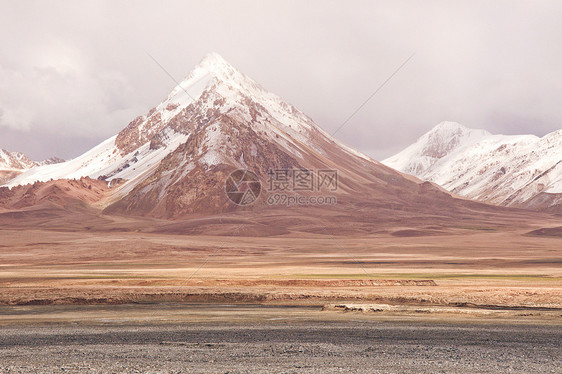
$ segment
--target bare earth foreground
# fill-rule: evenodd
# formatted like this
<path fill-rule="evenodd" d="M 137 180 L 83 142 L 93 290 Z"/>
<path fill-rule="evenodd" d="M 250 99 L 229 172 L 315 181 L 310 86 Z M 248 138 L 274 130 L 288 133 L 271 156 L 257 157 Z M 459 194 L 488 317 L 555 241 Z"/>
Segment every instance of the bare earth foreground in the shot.
<path fill-rule="evenodd" d="M 465 373 L 484 372 L 559 373 L 560 345 L 562 341 L 562 330 L 558 327 L 502 321 L 476 321 L 458 320 L 445 323 L 423 318 L 390 316 L 378 318 L 368 314 L 349 314 L 323 311 L 317 307 L 252 306 L 163 304 L 145 305 L 131 306 L 44 306 L 0 308 L 1 317 L 21 317 L 20 322 L 0 328 L 0 365 L 3 373 L 37 372 L 134 372 L 157 373 L 192 372 L 202 373 L 307 372 L 329 373 L 348 372 L 398 373 L 407 372 L 423 373 L 446 372 Z M 55 320 L 59 323 L 43 324 L 29 321 L 38 319 Z"/>

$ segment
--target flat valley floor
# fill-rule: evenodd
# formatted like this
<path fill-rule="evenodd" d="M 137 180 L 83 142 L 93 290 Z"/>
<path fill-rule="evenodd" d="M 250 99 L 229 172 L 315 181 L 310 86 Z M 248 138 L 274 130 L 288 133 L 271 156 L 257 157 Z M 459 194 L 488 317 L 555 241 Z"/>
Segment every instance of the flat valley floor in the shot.
<path fill-rule="evenodd" d="M 378 372 L 382 373 L 425 372 L 475 373 L 520 372 L 560 373 L 562 325 L 561 237 L 528 234 L 534 228 L 556 226 L 556 221 L 531 227 L 508 226 L 500 228 L 454 226 L 438 232 L 402 231 L 356 236 L 336 236 L 300 233 L 265 237 L 208 235 L 125 231 L 83 231 L 35 227 L 0 228 L 0 373 L 71 372 L 76 373 L 137 372 L 160 373 L 186 372 L 223 373 Z"/>
<path fill-rule="evenodd" d="M 386 233 L 364 236 L 337 236 L 313 234 L 297 234 L 263 237 L 187 235 L 135 232 L 102 232 L 26 229 L 0 229 L 0 305 L 91 304 L 115 304 L 149 302 L 191 302 L 317 305 L 344 303 L 387 304 L 393 306 L 495 308 L 499 310 L 520 309 L 531 315 L 562 310 L 562 239 L 558 237 L 528 235 L 529 228 L 510 227 L 500 230 L 482 228 L 462 227 L 448 229 L 438 235 L 419 233 L 413 236 L 398 236 Z"/>

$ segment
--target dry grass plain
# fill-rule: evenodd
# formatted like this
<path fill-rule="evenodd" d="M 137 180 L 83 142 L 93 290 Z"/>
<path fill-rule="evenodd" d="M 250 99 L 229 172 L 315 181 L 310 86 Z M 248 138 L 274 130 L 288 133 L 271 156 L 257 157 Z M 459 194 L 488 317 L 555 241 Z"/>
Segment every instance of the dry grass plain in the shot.
<path fill-rule="evenodd" d="M 526 234 L 534 227 L 525 226 L 496 229 L 458 226 L 441 230 L 438 235 L 407 231 L 382 232 L 377 234 L 342 236 L 296 233 L 265 237 L 186 235 L 153 232 L 72 230 L 7 227 L 0 229 L 0 305 L 77 305 L 179 302 L 326 306 L 324 310 L 376 312 L 380 315 L 412 314 L 483 315 L 543 320 L 558 324 L 562 321 L 562 240 L 557 236 L 534 236 Z M 537 224 L 536 228 L 554 226 L 552 221 Z M 364 306 L 347 308 L 351 304 Z"/>

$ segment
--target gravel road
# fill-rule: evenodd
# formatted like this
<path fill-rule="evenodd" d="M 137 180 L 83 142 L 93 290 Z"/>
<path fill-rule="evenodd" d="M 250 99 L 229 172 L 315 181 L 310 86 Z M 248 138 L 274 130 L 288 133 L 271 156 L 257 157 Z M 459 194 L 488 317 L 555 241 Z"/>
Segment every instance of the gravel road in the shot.
<path fill-rule="evenodd" d="M 463 373 L 496 373 L 500 372 L 543 373 L 562 373 L 561 328 L 550 326 L 484 324 L 360 321 L 306 321 L 286 323 L 273 320 L 253 323 L 201 323 L 94 325 L 73 324 L 27 325 L 0 327 L 0 373 L 83 373 L 135 372 L 152 373 L 252 373 L 261 372 L 284 373 L 342 373 L 346 372 L 371 373 L 436 373 L 440 372 Z"/>

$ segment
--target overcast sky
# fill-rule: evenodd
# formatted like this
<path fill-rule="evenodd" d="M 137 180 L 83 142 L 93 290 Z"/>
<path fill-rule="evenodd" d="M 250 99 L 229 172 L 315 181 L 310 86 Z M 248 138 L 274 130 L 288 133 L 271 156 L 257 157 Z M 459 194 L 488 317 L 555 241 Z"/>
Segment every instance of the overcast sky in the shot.
<path fill-rule="evenodd" d="M 186 76 L 207 52 L 216 51 L 237 68 L 309 115 L 326 130 L 333 131 L 412 53 L 417 53 L 403 68 L 337 135 L 341 140 L 378 159 L 393 155 L 442 120 L 453 120 L 474 128 L 484 128 L 492 132 L 509 134 L 532 133 L 541 136 L 562 127 L 562 1 L 232 1 L 2 1 L 0 5 L 0 147 L 24 152 L 36 160 L 55 155 L 66 158 L 74 157 L 121 130 L 134 118 L 158 104 L 176 84 L 144 53 L 149 52 L 178 80 Z"/>

